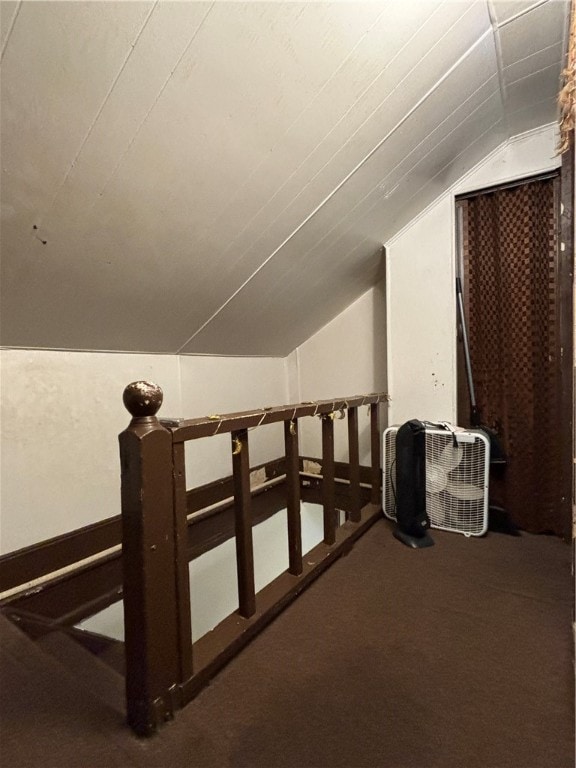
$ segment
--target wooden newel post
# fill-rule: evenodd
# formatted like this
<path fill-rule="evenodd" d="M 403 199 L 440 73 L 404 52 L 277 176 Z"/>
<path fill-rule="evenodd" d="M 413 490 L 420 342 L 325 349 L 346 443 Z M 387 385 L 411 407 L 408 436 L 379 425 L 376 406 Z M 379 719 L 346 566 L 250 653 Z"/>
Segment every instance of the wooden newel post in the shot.
<path fill-rule="evenodd" d="M 151 735 L 161 722 L 172 717 L 178 703 L 176 694 L 179 674 L 175 542 L 173 515 L 172 438 L 170 432 L 160 425 L 156 415 L 162 403 L 163 393 L 157 385 L 141 381 L 127 385 L 122 400 L 133 418 L 126 430 L 120 434 L 123 558 L 123 586 L 125 630 L 127 715 L 129 725 L 140 735 Z"/>

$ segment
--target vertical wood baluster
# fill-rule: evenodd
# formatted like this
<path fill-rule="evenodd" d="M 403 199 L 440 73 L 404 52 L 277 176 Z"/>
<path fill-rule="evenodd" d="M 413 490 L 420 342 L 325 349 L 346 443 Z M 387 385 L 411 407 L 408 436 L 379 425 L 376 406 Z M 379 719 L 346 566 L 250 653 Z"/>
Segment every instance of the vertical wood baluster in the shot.
<path fill-rule="evenodd" d="M 185 443 L 173 443 L 174 516 L 176 575 L 176 595 L 178 607 L 178 628 L 180 675 L 180 682 L 184 682 L 192 676 L 193 672 L 189 568 L 188 545 L 187 504 L 185 464 Z"/>
<path fill-rule="evenodd" d="M 335 542 L 336 526 L 335 491 L 334 441 L 334 423 L 332 418 L 327 414 L 322 417 L 322 465 L 323 483 L 322 487 L 323 505 L 324 543 L 330 545 Z"/>
<path fill-rule="evenodd" d="M 294 575 L 300 575 L 302 571 L 301 509 L 300 496 L 299 456 L 298 439 L 298 420 L 284 422 L 284 431 L 286 462 L 287 502 L 289 565 L 289 572 Z"/>
<path fill-rule="evenodd" d="M 379 403 L 370 404 L 371 438 L 371 503 L 381 506 L 381 469 L 380 467 L 381 437 L 379 425 Z"/>
<path fill-rule="evenodd" d="M 361 518 L 360 476 L 359 451 L 358 426 L 358 413 L 357 408 L 348 408 L 348 431 L 349 453 L 350 479 L 350 520 L 353 522 L 360 522 Z"/>
<path fill-rule="evenodd" d="M 248 431 L 244 429 L 232 433 L 233 468 L 235 506 L 236 559 L 237 563 L 239 610 L 241 616 L 248 618 L 254 614 L 256 609 L 252 528 Z"/>

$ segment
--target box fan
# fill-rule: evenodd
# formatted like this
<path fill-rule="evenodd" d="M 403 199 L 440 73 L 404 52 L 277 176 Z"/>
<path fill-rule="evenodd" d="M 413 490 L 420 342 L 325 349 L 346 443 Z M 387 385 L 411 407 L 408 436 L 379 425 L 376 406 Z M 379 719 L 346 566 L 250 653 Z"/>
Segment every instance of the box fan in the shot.
<path fill-rule="evenodd" d="M 490 452 L 488 439 L 480 432 L 463 430 L 445 425 L 441 426 L 424 422 L 425 430 L 424 443 L 425 447 L 424 480 L 426 513 L 432 528 L 461 533 L 467 536 L 482 536 L 488 528 L 488 493 Z M 396 520 L 396 437 L 399 427 L 394 425 L 383 432 L 383 512 L 388 519 Z"/>

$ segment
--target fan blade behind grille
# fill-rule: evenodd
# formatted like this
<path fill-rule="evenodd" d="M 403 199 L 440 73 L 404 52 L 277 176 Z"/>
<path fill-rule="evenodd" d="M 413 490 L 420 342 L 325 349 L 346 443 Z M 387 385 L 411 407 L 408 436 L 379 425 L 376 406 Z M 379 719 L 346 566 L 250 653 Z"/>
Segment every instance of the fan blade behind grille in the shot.
<path fill-rule="evenodd" d="M 464 451 L 463 447 L 459 445 L 456 447 L 449 443 L 441 452 L 439 462 L 446 471 L 448 472 L 456 468 L 462 460 Z"/>
<path fill-rule="evenodd" d="M 446 491 L 456 498 L 466 501 L 482 500 L 484 496 L 484 489 L 481 487 L 469 484 L 448 482 L 446 487 Z"/>

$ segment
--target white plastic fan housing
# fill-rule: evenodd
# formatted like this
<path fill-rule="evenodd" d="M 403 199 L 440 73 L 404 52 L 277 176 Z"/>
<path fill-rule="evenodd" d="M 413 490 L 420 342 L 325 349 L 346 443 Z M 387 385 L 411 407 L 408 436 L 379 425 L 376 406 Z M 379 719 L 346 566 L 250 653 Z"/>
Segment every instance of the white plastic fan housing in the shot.
<path fill-rule="evenodd" d="M 488 494 L 490 451 L 488 438 L 480 431 L 455 429 L 455 432 L 426 425 L 425 436 L 426 458 L 426 510 L 433 528 L 461 533 L 466 536 L 481 536 L 486 533 L 488 525 Z M 386 429 L 383 434 L 383 510 L 386 517 L 395 520 L 396 456 L 395 444 L 398 425 Z"/>

